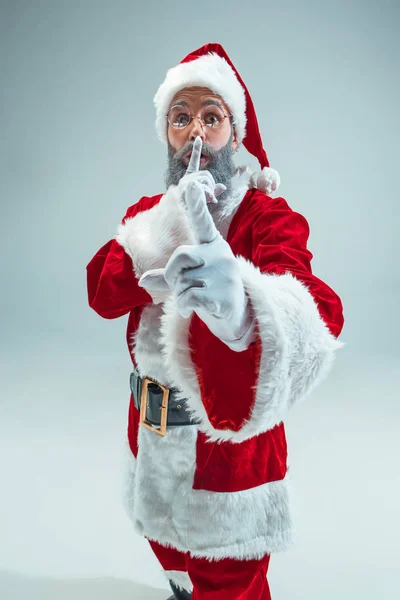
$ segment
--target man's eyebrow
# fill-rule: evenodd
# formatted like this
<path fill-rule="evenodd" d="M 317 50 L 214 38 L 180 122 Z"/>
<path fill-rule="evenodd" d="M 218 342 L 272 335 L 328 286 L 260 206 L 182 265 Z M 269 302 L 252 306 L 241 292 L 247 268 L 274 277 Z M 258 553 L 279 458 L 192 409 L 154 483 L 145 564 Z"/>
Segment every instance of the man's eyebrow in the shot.
<path fill-rule="evenodd" d="M 220 101 L 219 101 L 215 99 L 206 99 L 202 104 L 202 106 L 213 105 L 219 106 L 222 110 L 223 108 L 221 104 Z M 175 105 L 188 106 L 188 103 L 184 100 L 180 100 L 173 102 L 174 107 Z"/>

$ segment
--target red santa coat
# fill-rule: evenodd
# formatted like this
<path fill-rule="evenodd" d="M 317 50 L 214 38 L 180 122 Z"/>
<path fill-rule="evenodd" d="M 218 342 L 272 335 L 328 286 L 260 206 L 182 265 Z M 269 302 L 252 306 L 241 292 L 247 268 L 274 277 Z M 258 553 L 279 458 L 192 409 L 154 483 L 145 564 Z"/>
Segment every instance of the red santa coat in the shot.
<path fill-rule="evenodd" d="M 138 280 L 147 269 L 164 267 L 178 245 L 196 243 L 185 211 L 172 186 L 166 194 L 142 198 L 127 211 L 116 236 L 101 248 L 87 266 L 89 304 L 102 317 L 112 319 L 129 313 L 127 340 L 132 360 L 141 375 L 152 377 L 165 386 L 179 388 L 194 417 L 202 420 L 198 425 L 168 428 L 166 436 L 162 437 L 139 425 L 139 415 L 131 396 L 129 409 L 125 505 L 137 533 L 198 557 L 252 559 L 289 548 L 293 533 L 287 465 L 287 448 L 283 421 L 289 408 L 302 399 L 326 376 L 333 362 L 335 350 L 343 345 L 337 340 L 344 323 L 341 299 L 328 285 L 313 275 L 311 268 L 312 253 L 306 248 L 310 229 L 305 218 L 291 209 L 283 198 L 272 198 L 251 186 L 251 174 L 247 168 L 236 175 L 230 201 L 215 223 L 238 260 L 245 290 L 250 300 L 257 324 L 255 338 L 246 351 L 235 352 L 215 337 L 195 313 L 188 319 L 180 318 L 172 295 L 162 303 L 156 304 L 146 290 L 138 286 Z"/>

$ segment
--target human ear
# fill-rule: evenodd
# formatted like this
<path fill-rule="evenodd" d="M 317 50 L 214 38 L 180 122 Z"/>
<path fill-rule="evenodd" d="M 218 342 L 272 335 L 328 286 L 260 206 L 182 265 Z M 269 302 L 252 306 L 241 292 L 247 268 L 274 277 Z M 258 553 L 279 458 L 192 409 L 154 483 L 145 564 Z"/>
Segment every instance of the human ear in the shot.
<path fill-rule="evenodd" d="M 239 146 L 237 139 L 237 135 L 235 129 L 235 127 L 233 131 L 234 133 L 232 143 L 232 147 L 235 152 L 238 150 L 238 146 Z"/>

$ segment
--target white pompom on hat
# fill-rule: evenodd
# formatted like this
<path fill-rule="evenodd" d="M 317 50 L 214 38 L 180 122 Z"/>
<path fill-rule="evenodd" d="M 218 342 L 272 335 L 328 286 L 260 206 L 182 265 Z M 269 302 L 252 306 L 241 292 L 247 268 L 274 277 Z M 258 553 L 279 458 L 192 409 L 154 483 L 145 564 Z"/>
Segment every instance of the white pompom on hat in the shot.
<path fill-rule="evenodd" d="M 168 70 L 164 81 L 159 88 L 154 98 L 154 102 L 156 109 L 156 130 L 161 141 L 167 143 L 167 114 L 170 103 L 177 92 L 183 88 L 195 86 L 207 87 L 222 98 L 229 108 L 234 118 L 234 124 L 238 142 L 243 144 L 250 153 L 257 158 L 260 164 L 261 171 L 254 173 L 251 181 L 253 186 L 268 194 L 278 189 L 280 182 L 279 173 L 274 169 L 270 168 L 268 158 L 263 146 L 253 103 L 249 93 L 243 81 L 222 46 L 216 43 L 209 43 L 189 54 L 176 66 Z"/>

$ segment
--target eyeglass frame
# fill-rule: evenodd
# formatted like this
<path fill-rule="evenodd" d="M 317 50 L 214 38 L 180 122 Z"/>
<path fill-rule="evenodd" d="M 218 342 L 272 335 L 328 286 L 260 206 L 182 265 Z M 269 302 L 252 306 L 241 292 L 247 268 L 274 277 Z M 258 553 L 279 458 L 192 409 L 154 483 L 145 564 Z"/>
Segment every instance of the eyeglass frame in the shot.
<path fill-rule="evenodd" d="M 202 128 L 207 127 L 210 129 L 219 129 L 223 123 L 226 118 L 233 119 L 233 114 L 225 114 L 223 111 L 224 117 L 221 121 L 220 125 L 217 127 L 212 127 L 212 125 L 208 125 L 204 122 L 202 118 L 194 115 L 188 112 L 190 120 L 187 124 L 182 127 L 174 127 L 170 121 L 168 116 L 172 109 L 176 106 L 183 108 L 181 105 L 177 104 L 171 107 L 166 115 L 167 121 L 171 126 L 175 130 L 182 130 L 188 127 L 194 119 L 198 119 L 200 121 Z M 202 109 L 202 114 L 206 110 L 207 106 Z M 231 124 L 234 125 L 234 120 L 231 120 Z"/>

